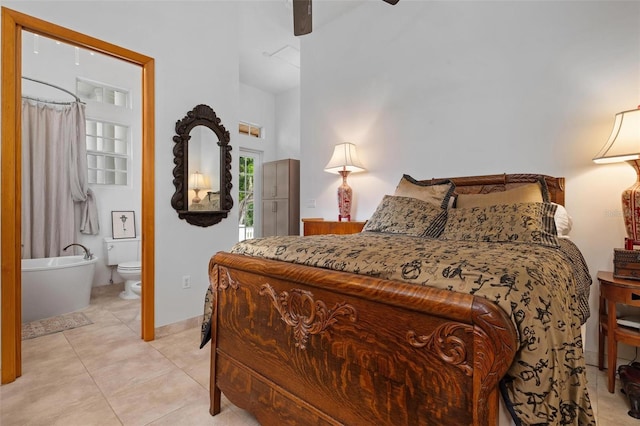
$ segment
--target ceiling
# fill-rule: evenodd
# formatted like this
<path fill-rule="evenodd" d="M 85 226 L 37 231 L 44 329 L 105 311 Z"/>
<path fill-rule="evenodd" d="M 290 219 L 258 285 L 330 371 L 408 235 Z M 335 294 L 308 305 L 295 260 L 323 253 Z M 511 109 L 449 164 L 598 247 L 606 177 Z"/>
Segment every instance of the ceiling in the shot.
<path fill-rule="evenodd" d="M 305 36 L 297 37 L 293 36 L 293 23 L 292 0 L 262 0 L 244 2 L 240 5 L 239 32 L 239 58 L 240 82 L 277 95 L 300 85 L 299 55 L 300 49 L 300 39 Z M 337 17 L 359 6 L 367 0 L 313 0 L 313 26 L 314 31 Z"/>

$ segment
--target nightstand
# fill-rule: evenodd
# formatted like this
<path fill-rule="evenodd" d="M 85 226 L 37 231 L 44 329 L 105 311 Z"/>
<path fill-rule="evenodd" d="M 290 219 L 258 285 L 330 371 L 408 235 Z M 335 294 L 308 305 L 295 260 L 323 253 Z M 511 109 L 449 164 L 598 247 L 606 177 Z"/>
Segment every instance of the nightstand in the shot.
<path fill-rule="evenodd" d="M 332 234 L 351 234 L 361 232 L 366 222 L 348 221 L 326 221 L 321 218 L 302 218 L 303 226 L 303 235 L 307 236 L 309 235 Z"/>
<path fill-rule="evenodd" d="M 607 361 L 608 389 L 610 393 L 614 393 L 615 383 L 617 352 L 617 343 L 621 342 L 635 346 L 640 346 L 640 329 L 622 326 L 617 323 L 616 308 L 617 303 L 631 306 L 640 307 L 640 281 L 622 279 L 614 277 L 612 272 L 606 271 L 599 271 L 597 277 L 600 283 L 599 312 L 599 329 L 598 366 L 601 371 L 604 366 L 604 339 L 607 338 Z"/>

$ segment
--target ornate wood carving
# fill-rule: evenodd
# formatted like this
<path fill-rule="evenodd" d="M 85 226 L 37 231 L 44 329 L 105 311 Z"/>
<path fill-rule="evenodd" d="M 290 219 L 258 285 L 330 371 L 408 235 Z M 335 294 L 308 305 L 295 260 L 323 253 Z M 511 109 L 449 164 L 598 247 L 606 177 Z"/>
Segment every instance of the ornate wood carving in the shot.
<path fill-rule="evenodd" d="M 238 283 L 232 279 L 228 268 L 224 267 L 219 267 L 219 277 L 218 290 L 225 290 L 230 287 L 236 290 L 239 288 Z"/>
<path fill-rule="evenodd" d="M 171 200 L 172 207 L 177 210 L 179 217 L 194 225 L 205 227 L 218 223 L 227 216 L 233 205 L 233 200 L 231 194 L 232 183 L 231 168 L 231 156 L 230 135 L 223 125 L 212 108 L 203 104 L 199 104 L 182 119 L 177 121 L 175 127 L 176 135 L 172 138 L 175 143 L 173 150 L 174 156 L 173 182 L 176 190 Z M 190 132 L 194 127 L 200 125 L 205 126 L 213 131 L 219 139 L 217 143 L 220 148 L 220 211 L 189 211 L 187 195 L 188 191 L 188 142 L 190 138 Z"/>
<path fill-rule="evenodd" d="M 550 201 L 564 205 L 565 197 L 565 179 L 562 177 L 555 177 L 539 174 L 497 174 L 495 175 L 469 176 L 465 177 L 443 178 L 434 178 L 430 180 L 423 180 L 417 182 L 433 183 L 448 180 L 452 181 L 456 185 L 456 194 L 470 194 L 498 192 L 513 188 L 524 184 L 545 181 L 549 193 Z"/>
<path fill-rule="evenodd" d="M 445 362 L 455 366 L 464 372 L 465 375 L 472 376 L 473 372 L 473 366 L 469 365 L 467 358 L 467 348 L 463 339 L 454 334 L 458 332 L 473 334 L 473 327 L 456 323 L 446 323 L 435 329 L 431 334 L 419 336 L 412 330 L 408 331 L 406 336 L 409 343 L 416 348 L 426 348 L 429 353 L 433 353 Z"/>
<path fill-rule="evenodd" d="M 322 333 L 338 321 L 338 316 L 348 315 L 351 321 L 355 322 L 357 318 L 357 313 L 354 307 L 345 303 L 336 303 L 333 309 L 327 309 L 326 305 L 322 300 L 315 301 L 312 293 L 303 290 L 293 289 L 289 292 L 285 291 L 277 295 L 275 290 L 268 284 L 263 284 L 260 289 L 259 294 L 269 296 L 274 306 L 280 314 L 283 321 L 293 329 L 295 342 L 295 346 L 302 350 L 306 349 L 306 345 L 309 335 Z"/>

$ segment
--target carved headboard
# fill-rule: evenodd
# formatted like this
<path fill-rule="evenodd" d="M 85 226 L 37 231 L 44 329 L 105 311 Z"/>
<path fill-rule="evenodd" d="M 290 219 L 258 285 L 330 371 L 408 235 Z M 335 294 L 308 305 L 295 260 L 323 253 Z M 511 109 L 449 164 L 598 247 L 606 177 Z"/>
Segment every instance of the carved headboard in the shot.
<path fill-rule="evenodd" d="M 477 194 L 503 191 L 517 187 L 525 184 L 539 182 L 542 178 L 546 183 L 551 201 L 563 205 L 565 201 L 565 178 L 538 174 L 496 174 L 492 175 L 472 176 L 448 178 L 436 178 L 429 180 L 421 181 L 433 183 L 447 179 L 453 181 L 456 186 L 455 194 Z"/>

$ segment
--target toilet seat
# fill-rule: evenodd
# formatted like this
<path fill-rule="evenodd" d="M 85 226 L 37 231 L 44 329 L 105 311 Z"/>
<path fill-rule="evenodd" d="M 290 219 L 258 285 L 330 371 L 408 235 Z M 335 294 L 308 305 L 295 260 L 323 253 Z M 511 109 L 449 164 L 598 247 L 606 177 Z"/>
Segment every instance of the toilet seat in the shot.
<path fill-rule="evenodd" d="M 138 259 L 138 261 L 134 261 L 124 262 L 118 265 L 117 269 L 120 271 L 131 271 L 140 270 L 141 268 L 141 263 Z"/>

